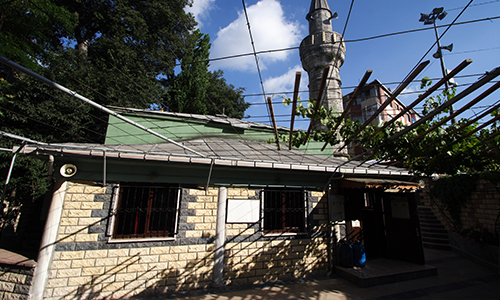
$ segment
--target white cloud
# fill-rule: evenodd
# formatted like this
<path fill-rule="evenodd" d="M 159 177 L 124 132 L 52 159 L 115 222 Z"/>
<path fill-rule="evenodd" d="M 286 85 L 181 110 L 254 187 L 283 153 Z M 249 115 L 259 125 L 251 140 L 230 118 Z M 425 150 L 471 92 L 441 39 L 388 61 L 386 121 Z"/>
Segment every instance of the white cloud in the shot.
<path fill-rule="evenodd" d="M 299 90 L 303 91 L 307 89 L 308 82 L 308 78 L 307 74 L 300 65 L 295 65 L 297 66 L 292 67 L 284 74 L 277 77 L 273 77 L 265 80 L 264 85 L 266 92 L 270 94 L 275 94 L 286 91 L 293 91 L 295 82 L 296 72 L 300 72 L 302 73 Z M 287 95 L 287 96 L 291 98 L 291 95 Z"/>
<path fill-rule="evenodd" d="M 203 23 L 203 21 L 207 19 L 209 16 L 209 11 L 214 8 L 213 4 L 216 0 L 193 0 L 193 2 L 192 7 L 186 7 L 185 10 L 186 12 L 190 12 L 194 15 L 196 20 L 198 23 L 198 27 L 202 27 Z"/>
<path fill-rule="evenodd" d="M 298 45 L 301 37 L 299 25 L 286 20 L 280 3 L 276 0 L 262 0 L 257 3 L 247 8 L 248 16 L 256 51 L 286 48 Z M 243 10 L 238 13 L 238 18 L 226 27 L 219 30 L 216 38 L 213 42 L 211 53 L 212 58 L 216 58 L 253 52 L 245 15 Z M 239 58 L 211 62 L 214 69 L 221 69 L 228 68 L 243 71 L 256 71 L 255 59 L 252 55 Z M 267 65 L 274 62 L 286 60 L 291 51 L 283 51 L 279 52 L 259 55 L 259 64 L 262 69 L 265 69 Z"/>

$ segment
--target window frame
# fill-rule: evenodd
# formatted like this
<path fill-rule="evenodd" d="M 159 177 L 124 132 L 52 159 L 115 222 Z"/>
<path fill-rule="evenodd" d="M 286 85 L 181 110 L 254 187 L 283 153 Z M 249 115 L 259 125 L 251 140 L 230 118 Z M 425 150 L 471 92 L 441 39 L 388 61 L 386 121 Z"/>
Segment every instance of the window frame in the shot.
<path fill-rule="evenodd" d="M 129 242 L 152 241 L 156 241 L 175 240 L 178 232 L 178 226 L 180 209 L 181 193 L 182 189 L 180 185 L 176 184 L 160 183 L 149 183 L 127 182 L 125 183 L 116 184 L 113 188 L 113 192 L 111 202 L 110 221 L 109 221 L 107 230 L 108 242 L 113 243 Z M 118 215 L 118 211 L 120 204 L 120 197 L 123 187 L 156 188 L 166 188 L 167 192 L 172 188 L 176 189 L 175 198 L 175 204 L 171 208 L 175 208 L 173 224 L 173 229 L 171 233 L 166 232 L 158 233 L 151 233 L 157 236 L 139 236 L 141 235 L 134 236 L 122 237 L 116 234 L 119 216 Z M 148 203 L 148 208 L 151 207 L 151 203 Z M 152 199 L 148 199 L 148 202 L 153 201 Z M 148 216 L 151 212 L 147 212 Z"/>
<path fill-rule="evenodd" d="M 307 191 L 304 189 L 290 188 L 266 188 L 261 190 L 260 197 L 262 202 L 261 207 L 261 226 L 263 234 L 267 236 L 288 236 L 303 235 L 307 235 L 308 229 L 308 201 L 309 199 Z M 292 230 L 287 230 L 287 228 L 277 229 L 266 229 L 266 215 L 266 195 L 265 197 L 266 192 L 270 192 L 272 191 L 282 191 L 295 192 L 300 193 L 302 206 L 303 207 L 299 208 L 303 210 L 303 217 L 301 221 L 304 224 L 301 224 L 303 228 L 296 231 Z M 284 217 L 282 212 L 282 217 Z"/>

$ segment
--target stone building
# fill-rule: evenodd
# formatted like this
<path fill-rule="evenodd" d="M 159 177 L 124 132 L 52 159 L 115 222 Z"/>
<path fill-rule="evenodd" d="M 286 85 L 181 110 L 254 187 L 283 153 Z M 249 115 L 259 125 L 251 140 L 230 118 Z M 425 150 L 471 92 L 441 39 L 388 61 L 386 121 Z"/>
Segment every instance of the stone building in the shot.
<path fill-rule="evenodd" d="M 320 156 L 293 149 L 280 151 L 267 142 L 274 132 L 272 126 L 223 117 L 115 108 L 109 119 L 105 144 L 59 144 L 27 143 L 18 153 L 47 159 L 53 168 L 55 184 L 30 292 L 32 299 L 117 298 L 233 284 L 249 284 L 323 274 L 333 270 L 336 263 L 335 242 L 341 238 L 341 226 L 354 233 L 352 221 L 360 223 L 359 231 L 364 230 L 364 242 L 370 258 L 379 257 L 424 263 L 416 206 L 418 184 L 413 176 L 403 169 L 390 166 L 376 166 L 351 162 L 344 158 Z M 330 22 L 332 15 L 326 0 L 313 0 L 309 14 L 310 34 L 301 44 L 301 58 L 310 78 L 310 94 L 315 99 L 324 65 L 331 65 L 326 92 L 321 100 L 326 107 L 342 111 L 342 99 L 338 69 L 343 63 L 345 50 L 341 35 L 332 31 Z M 155 131 L 141 131 L 122 117 Z M 287 128 L 277 128 L 283 134 Z"/>
<path fill-rule="evenodd" d="M 274 132 L 270 126 L 233 119 L 207 116 L 121 109 L 120 114 L 144 124 L 155 124 L 159 130 L 168 131 L 176 138 L 176 143 L 168 143 L 154 136 L 136 134 L 128 124 L 110 115 L 107 144 L 26 145 L 20 153 L 53 158 L 56 183 L 30 295 L 35 299 L 109 298 L 116 298 L 144 294 L 152 294 L 230 284 L 250 284 L 328 273 L 334 263 L 331 224 L 354 218 L 358 219 L 361 207 L 378 207 L 381 195 L 408 220 L 390 219 L 399 224 L 415 219 L 408 210 L 418 183 L 408 182 L 412 177 L 405 170 L 393 167 L 371 167 L 337 158 L 312 155 L 296 150 L 277 150 L 275 146 L 254 138 Z M 368 241 L 367 248 L 376 249 L 383 228 L 377 225 L 382 215 L 375 213 L 364 220 L 373 223 L 374 238 Z M 400 233 L 389 231 L 388 243 L 394 244 Z M 405 253 L 414 253 L 420 249 L 410 242 L 402 246 L 413 248 Z M 391 194 L 383 193 L 384 189 L 395 186 L 401 188 Z M 362 198 L 369 194 L 371 203 L 366 204 Z M 380 249 L 378 255 L 393 255 Z"/>

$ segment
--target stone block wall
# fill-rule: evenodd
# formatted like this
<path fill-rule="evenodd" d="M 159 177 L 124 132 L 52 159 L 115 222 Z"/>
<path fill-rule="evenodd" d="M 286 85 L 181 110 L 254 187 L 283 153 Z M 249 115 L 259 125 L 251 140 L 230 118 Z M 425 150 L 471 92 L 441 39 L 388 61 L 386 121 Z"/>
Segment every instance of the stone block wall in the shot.
<path fill-rule="evenodd" d="M 0 249 L 0 299 L 28 299 L 30 290 L 33 280 L 34 271 L 37 264 L 36 262 L 22 255 L 4 249 Z"/>
<path fill-rule="evenodd" d="M 21 266 L 0 264 L 0 299 L 28 299 L 30 289 L 33 277 L 34 271 L 34 267 L 25 267 Z"/>
<path fill-rule="evenodd" d="M 477 186 L 476 192 L 472 194 L 468 205 L 462 209 L 461 219 L 465 228 L 479 224 L 487 228 L 491 232 L 495 232 L 495 223 L 500 211 L 500 187 L 496 187 L 488 181 L 484 180 L 479 180 Z"/>
<path fill-rule="evenodd" d="M 204 189 L 182 189 L 178 226 L 178 232 L 175 239 L 129 242 L 110 243 L 107 235 L 113 186 L 102 187 L 87 183 L 70 183 L 66 193 L 57 242 L 45 295 L 46 299 L 77 298 L 113 298 L 128 297 L 140 294 L 151 294 L 178 290 L 207 287 L 211 283 L 213 264 L 213 238 L 215 234 L 215 221 L 217 194 L 217 189 L 209 189 L 207 196 Z"/>
<path fill-rule="evenodd" d="M 213 256 L 217 206 L 218 188 L 182 187 L 178 220 L 178 231 L 175 237 L 163 240 L 116 242 L 110 242 L 108 234 L 109 219 L 114 185 L 102 187 L 89 182 L 69 183 L 65 197 L 63 211 L 48 282 L 44 295 L 45 299 L 78 298 L 116 298 L 208 287 L 212 282 L 214 260 Z M 227 224 L 227 238 L 225 268 L 225 278 L 228 283 L 239 284 L 303 276 L 326 271 L 327 252 L 323 228 L 327 222 L 327 208 L 323 193 L 308 192 L 308 226 L 309 234 L 292 236 L 265 236 L 260 230 L 259 224 Z M 258 189 L 228 188 L 228 198 L 259 198 Z"/>
<path fill-rule="evenodd" d="M 328 219 L 327 196 L 322 192 L 307 192 L 308 196 L 307 219 L 307 234 L 264 234 L 260 229 L 260 224 L 227 224 L 225 255 L 225 280 L 232 284 L 251 284 L 275 280 L 282 280 L 326 273 L 328 268 L 327 226 Z M 235 189 L 228 191 L 228 197 L 235 199 L 259 199 L 259 190 L 245 189 Z"/>
<path fill-rule="evenodd" d="M 495 224 L 500 211 L 500 187 L 496 187 L 488 181 L 479 179 L 476 190 L 471 196 L 467 205 L 462 209 L 461 216 L 461 220 L 463 224 L 463 228 L 467 228 L 471 226 L 480 225 L 485 227 L 491 232 L 495 232 Z M 431 206 L 435 214 L 440 220 L 443 225 L 449 230 L 454 230 L 454 227 L 452 223 L 446 215 L 451 216 L 445 209 L 445 207 L 439 199 L 433 199 L 437 204 L 432 203 L 430 196 L 428 194 L 429 190 L 428 187 L 432 186 L 432 181 L 428 180 L 426 183 L 426 189 L 419 192 L 421 203 L 425 205 Z M 441 207 L 440 210 L 437 206 Z"/>

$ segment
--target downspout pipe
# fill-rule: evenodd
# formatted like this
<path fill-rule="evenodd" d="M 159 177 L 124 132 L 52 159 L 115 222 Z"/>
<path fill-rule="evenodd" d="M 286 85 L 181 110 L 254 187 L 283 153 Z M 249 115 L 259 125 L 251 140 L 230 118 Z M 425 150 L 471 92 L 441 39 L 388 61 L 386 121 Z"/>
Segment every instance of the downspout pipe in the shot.
<path fill-rule="evenodd" d="M 220 186 L 218 193 L 217 211 L 216 222 L 216 236 L 214 244 L 214 261 L 213 282 L 213 286 L 218 287 L 224 286 L 224 253 L 225 249 L 226 229 L 226 219 L 227 187 Z"/>
<path fill-rule="evenodd" d="M 55 247 L 59 226 L 61 219 L 65 195 L 67 188 L 67 182 L 63 179 L 58 179 L 55 184 L 53 196 L 44 229 L 37 261 L 37 266 L 35 270 L 32 287 L 31 287 L 29 299 L 39 300 L 43 299 L 43 295 L 48 281 L 50 267 Z"/>

